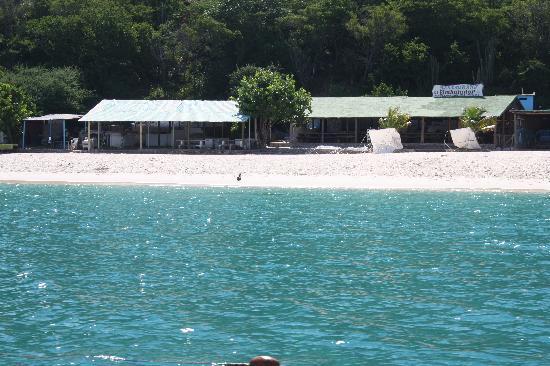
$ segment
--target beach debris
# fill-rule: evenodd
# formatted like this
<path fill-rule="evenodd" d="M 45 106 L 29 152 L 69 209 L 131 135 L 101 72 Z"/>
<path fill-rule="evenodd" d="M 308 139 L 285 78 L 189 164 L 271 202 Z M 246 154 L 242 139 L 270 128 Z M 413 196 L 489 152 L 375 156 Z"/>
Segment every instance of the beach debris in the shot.
<path fill-rule="evenodd" d="M 371 152 L 371 147 L 364 145 L 366 146 L 354 147 L 347 147 L 343 149 L 344 152 L 349 153 L 367 153 Z"/>
<path fill-rule="evenodd" d="M 194 329 L 192 328 L 183 328 L 179 330 L 181 331 L 181 332 L 185 334 L 194 332 Z"/>
<path fill-rule="evenodd" d="M 280 365 L 279 361 L 274 358 L 270 356 L 256 356 L 258 357 L 254 357 L 249 363 L 249 366 L 278 366 Z"/>
<path fill-rule="evenodd" d="M 314 148 L 314 150 L 319 151 L 338 151 L 342 150 L 342 148 L 337 146 L 323 145 L 319 145 Z"/>

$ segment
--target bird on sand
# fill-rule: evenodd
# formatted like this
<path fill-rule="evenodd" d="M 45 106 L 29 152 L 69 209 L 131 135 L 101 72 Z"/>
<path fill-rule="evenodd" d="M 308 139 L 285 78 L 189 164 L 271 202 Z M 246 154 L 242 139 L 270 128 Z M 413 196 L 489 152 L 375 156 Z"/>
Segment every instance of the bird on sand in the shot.
<path fill-rule="evenodd" d="M 239 173 L 237 177 L 237 181 L 241 181 L 241 174 L 243 173 Z"/>

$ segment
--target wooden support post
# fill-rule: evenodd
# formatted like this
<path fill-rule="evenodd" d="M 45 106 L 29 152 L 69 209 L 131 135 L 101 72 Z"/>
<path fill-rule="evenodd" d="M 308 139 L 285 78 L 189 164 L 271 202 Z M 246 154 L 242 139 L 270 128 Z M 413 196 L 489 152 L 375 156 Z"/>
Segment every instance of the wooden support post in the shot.
<path fill-rule="evenodd" d="M 324 143 L 324 137 L 325 125 L 325 121 L 327 120 L 322 119 L 320 120 L 321 124 L 321 143 Z"/>
<path fill-rule="evenodd" d="M 62 120 L 63 130 L 63 139 L 62 137 L 63 143 L 63 150 L 65 149 L 66 143 L 66 124 L 65 120 Z"/>
<path fill-rule="evenodd" d="M 24 150 L 25 146 L 25 142 L 26 128 L 26 120 L 24 120 L 23 122 L 23 126 L 22 143 L 22 147 Z"/>
<path fill-rule="evenodd" d="M 171 122 L 172 132 L 172 145 L 171 143 L 173 150 L 175 147 L 175 122 Z"/>
<path fill-rule="evenodd" d="M 100 142 L 101 140 L 101 122 L 98 122 L 98 138 L 97 136 L 98 140 L 98 152 L 101 148 Z"/>
<path fill-rule="evenodd" d="M 354 138 L 355 143 L 358 143 L 358 120 L 359 119 L 355 118 L 355 140 Z"/>
<path fill-rule="evenodd" d="M 515 150 L 518 146 L 518 140 L 517 136 L 518 132 L 517 130 L 518 126 L 518 119 L 517 114 L 514 114 L 514 126 L 513 143 L 513 147 Z"/>
<path fill-rule="evenodd" d="M 251 129 L 252 125 L 251 124 L 251 120 L 249 116 L 248 123 L 249 121 L 248 132 L 248 142 L 247 147 L 248 145 L 248 150 L 252 149 L 251 148 Z"/>
<path fill-rule="evenodd" d="M 88 127 L 88 136 L 87 134 L 88 142 L 88 150 L 90 153 L 92 149 L 91 138 L 91 127 L 92 123 L 90 120 L 88 123 L 87 121 Z"/>
<path fill-rule="evenodd" d="M 149 150 L 150 146 L 150 122 L 147 122 L 147 136 L 146 141 L 147 147 Z"/>
<path fill-rule="evenodd" d="M 420 143 L 424 143 L 425 141 L 425 135 L 424 137 L 425 131 L 425 119 L 426 118 L 422 117 L 421 122 L 421 130 Z"/>
<path fill-rule="evenodd" d="M 161 146 L 161 135 L 160 126 L 160 122 L 157 122 L 157 148 L 160 148 Z"/>
<path fill-rule="evenodd" d="M 245 125 L 245 123 L 241 123 L 241 140 L 244 141 Z"/>
<path fill-rule="evenodd" d="M 499 121 L 499 119 L 497 119 L 495 123 L 493 134 L 493 143 L 494 147 L 496 147 L 498 142 L 497 136 L 497 132 Z"/>
<path fill-rule="evenodd" d="M 255 139 L 257 142 L 258 137 L 257 139 L 257 118 L 254 118 L 254 133 Z"/>
<path fill-rule="evenodd" d="M 140 151 L 143 150 L 143 122 L 140 122 L 139 125 L 139 137 Z"/>
<path fill-rule="evenodd" d="M 190 135 L 191 123 L 189 122 L 187 122 L 186 135 L 186 148 L 189 149 L 190 147 Z"/>

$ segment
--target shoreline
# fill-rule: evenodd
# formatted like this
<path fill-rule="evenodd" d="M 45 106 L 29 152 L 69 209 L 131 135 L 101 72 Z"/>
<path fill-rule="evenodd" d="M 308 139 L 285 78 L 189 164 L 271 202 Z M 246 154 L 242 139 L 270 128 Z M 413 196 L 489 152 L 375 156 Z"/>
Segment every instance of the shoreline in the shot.
<path fill-rule="evenodd" d="M 191 175 L 185 176 L 177 175 L 111 174 L 95 174 L 23 173 L 0 173 L 0 183 L 7 184 L 45 184 L 129 186 L 139 185 L 150 186 L 237 188 L 269 188 L 292 189 L 355 190 L 433 191 L 486 192 L 550 193 L 550 182 L 534 180 L 504 180 L 496 178 L 461 179 L 443 179 L 404 177 L 370 176 L 302 176 L 280 175 L 243 175 L 242 180 L 238 182 L 235 176 L 223 175 Z"/>
<path fill-rule="evenodd" d="M 329 189 L 388 190 L 467 191 L 550 192 L 550 151 L 516 152 L 432 152 L 417 152 L 394 154 L 355 154 L 247 155 L 218 155 L 94 154 L 51 154 L 29 153 L 0 155 L 0 183 L 78 184 L 129 185 L 151 185 L 205 187 Z M 242 181 L 237 181 L 238 174 L 242 174 Z"/>

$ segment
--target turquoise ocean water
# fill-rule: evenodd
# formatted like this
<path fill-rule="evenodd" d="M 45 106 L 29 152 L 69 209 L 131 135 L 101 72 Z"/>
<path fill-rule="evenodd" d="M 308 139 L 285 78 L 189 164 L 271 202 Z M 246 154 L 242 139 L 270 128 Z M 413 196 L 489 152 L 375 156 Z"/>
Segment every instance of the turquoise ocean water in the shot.
<path fill-rule="evenodd" d="M 168 365 L 221 362 L 245 362 L 259 354 L 270 354 L 280 359 L 284 365 L 548 365 L 550 344 L 550 194 L 395 192 L 148 187 L 0 185 L 0 365 Z"/>

